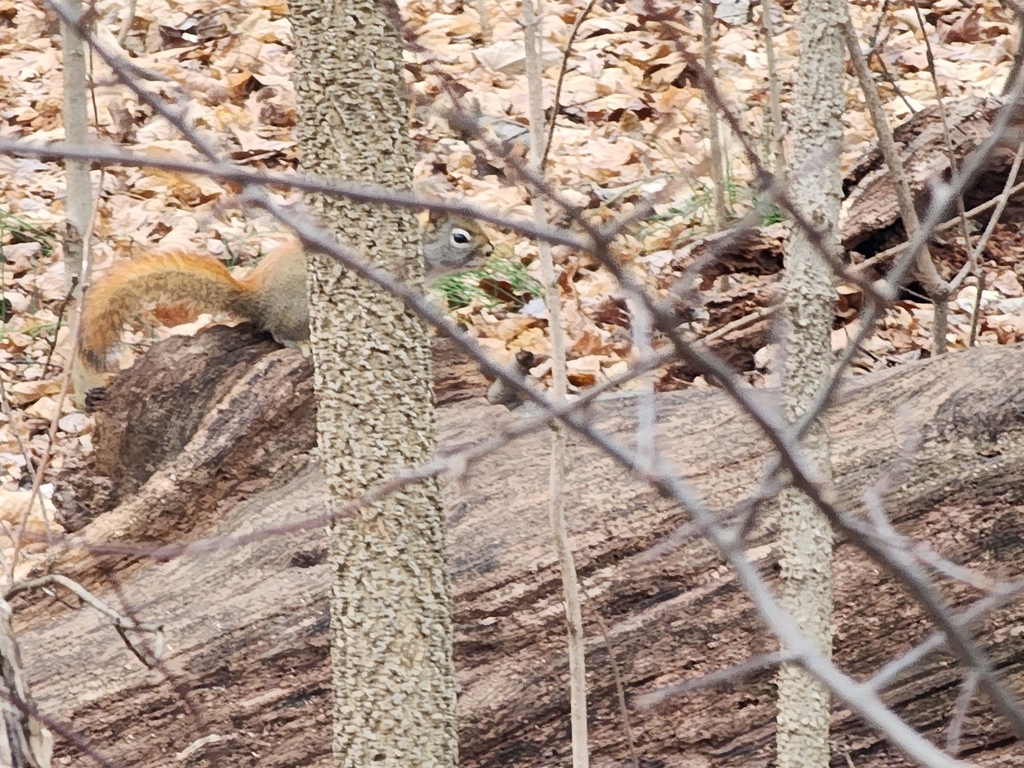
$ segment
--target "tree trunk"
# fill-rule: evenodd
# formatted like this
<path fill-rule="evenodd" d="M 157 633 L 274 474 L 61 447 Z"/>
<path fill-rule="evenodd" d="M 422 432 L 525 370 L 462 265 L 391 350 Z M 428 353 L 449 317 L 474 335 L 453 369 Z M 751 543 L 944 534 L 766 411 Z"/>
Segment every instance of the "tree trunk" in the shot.
<path fill-rule="evenodd" d="M 783 318 L 785 344 L 784 391 L 785 419 L 792 424 L 806 413 L 832 373 L 831 334 L 835 297 L 832 272 L 818 248 L 838 254 L 838 223 L 842 194 L 839 164 L 845 96 L 843 88 L 845 48 L 842 27 L 847 9 L 843 0 L 805 3 L 799 13 L 799 58 L 792 115 L 792 161 L 788 190 L 799 214 L 821 234 L 816 238 L 794 225 L 786 243 Z M 830 525 L 811 500 L 794 489 L 787 489 L 780 495 L 781 602 L 822 654 L 832 655 L 832 535 Z M 797 665 L 786 665 L 779 671 L 778 768 L 826 768 L 829 764 L 830 692 Z M 819 421 L 812 426 L 798 449 L 818 485 L 831 485 L 832 472 L 826 423 Z"/>
<path fill-rule="evenodd" d="M 330 558 L 334 574 L 331 605 L 335 761 L 337 766 L 450 766 L 456 763 L 455 699 L 451 655 L 451 597 L 446 564 L 445 528 L 439 486 L 431 480 L 408 488 L 332 527 Z M 315 253 L 311 259 L 311 341 L 315 370 L 318 440 L 326 481 L 335 503 L 343 503 L 404 467 L 412 467 L 432 457 L 435 445 L 429 338 L 425 326 L 396 299 Z M 296 36 L 295 75 L 303 169 L 320 175 L 375 182 L 408 189 L 412 181 L 412 144 L 408 134 L 399 15 L 395 3 L 381 0 L 302 0 L 289 6 Z M 320 197 L 313 202 L 318 214 L 343 242 L 393 273 L 422 283 L 418 226 L 411 212 L 359 206 Z"/>

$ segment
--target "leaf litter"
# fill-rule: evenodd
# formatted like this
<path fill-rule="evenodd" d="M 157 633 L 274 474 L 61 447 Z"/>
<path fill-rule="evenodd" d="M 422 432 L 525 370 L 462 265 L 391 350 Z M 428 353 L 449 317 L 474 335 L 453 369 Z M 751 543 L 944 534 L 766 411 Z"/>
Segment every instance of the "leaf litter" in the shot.
<path fill-rule="evenodd" d="M 649 288 L 665 298 L 713 239 L 707 108 L 694 69 L 678 49 L 700 52 L 701 18 L 676 4 L 630 1 L 595 5 L 579 32 L 565 75 L 546 175 L 597 224 L 628 213 L 657 192 L 656 216 L 618 238 L 616 255 Z M 245 0 L 226 6 L 207 0 L 140 0 L 123 47 L 116 43 L 126 4 L 104 0 L 95 5 L 99 38 L 151 75 L 145 86 L 166 100 L 188 105 L 190 119 L 236 163 L 284 173 L 297 167 L 295 94 L 291 84 L 292 34 L 283 0 Z M 60 164 L 0 155 L 0 242 L 4 256 L 0 372 L 10 405 L 0 416 L 0 518 L 11 524 L 26 503 L 33 468 L 45 451 L 50 420 L 60 419 L 51 473 L 62 466 L 61 445 L 89 443 L 89 421 L 66 402 L 58 414 L 56 396 L 70 347 L 59 236 L 64 217 L 64 177 Z M 482 41 L 476 7 L 455 2 L 409 0 L 401 8 L 415 43 L 406 53 L 419 191 L 448 199 L 464 199 L 503 215 L 530 217 L 529 195 L 506 179 L 507 160 L 487 154 L 482 141 L 457 135 L 436 108 L 451 81 L 482 112 L 490 138 L 513 154 L 525 154 L 528 95 L 517 6 L 487 1 L 492 41 Z M 195 175 L 112 167 L 91 177 L 103 186 L 92 245 L 97 273 L 145 248 L 175 243 L 246 265 L 282 239 L 275 223 L 240 211 L 230 184 Z M 52 12 L 29 0 L 0 0 L 0 138 L 40 142 L 62 139 L 60 28 Z M 631 355 L 625 294 L 592 257 L 556 248 L 572 388 L 586 389 L 626 370 Z M 993 0 L 966 8 L 956 0 L 938 0 L 924 10 L 944 100 L 995 96 L 1011 70 L 1013 19 Z M 517 265 L 522 274 L 479 281 L 481 293 L 467 291 L 455 314 L 491 353 L 506 363 L 521 349 L 544 355 L 550 350 L 546 313 L 537 309 L 535 245 L 492 229 L 498 257 Z M 776 301 L 781 260 L 764 234 L 760 245 L 739 258 L 724 255 L 687 290 L 680 313 L 687 336 L 699 339 Z M 881 15 L 874 2 L 850 6 L 865 48 L 875 42 L 873 66 L 891 125 L 936 101 L 914 9 L 900 6 Z M 715 24 L 716 84 L 754 147 L 764 155 L 771 133 L 767 59 L 759 19 L 745 23 Z M 199 159 L 198 152 L 116 80 L 97 57 L 91 57 L 90 121 L 98 138 L 175 160 Z M 1018 211 L 1011 207 L 983 257 L 988 281 L 982 295 L 978 344 L 1005 344 L 1024 339 L 1024 306 Z M 888 367 L 927 354 L 933 312 L 926 299 L 908 293 L 888 311 L 856 360 L 856 372 Z M 754 385 L 771 384 L 768 319 L 724 337 L 726 355 Z M 545 107 L 551 107 L 563 49 L 583 3 L 550 2 L 545 23 Z M 728 211 L 735 222 L 758 203 L 739 138 L 726 133 Z M 875 136 L 854 79 L 848 74 L 844 173 L 863 156 Z M 797 51 L 794 10 L 776 7 L 774 47 L 781 80 L 792 83 Z M 978 286 L 965 284 L 951 301 L 950 344 L 965 347 Z M 840 350 L 856 330 L 859 295 L 840 285 L 833 347 Z M 668 365 L 657 371 L 660 388 L 707 385 L 699 372 Z M 951 238 L 938 255 L 943 273 L 955 273 L 965 261 L 963 245 Z M 152 321 L 126 333 L 126 341 L 140 345 L 175 332 Z M 508 301 L 491 301 L 502 285 L 519 287 Z M 276 192 L 283 204 L 299 202 L 299 194 Z M 30 519 L 37 532 L 46 526 L 38 512 Z"/>

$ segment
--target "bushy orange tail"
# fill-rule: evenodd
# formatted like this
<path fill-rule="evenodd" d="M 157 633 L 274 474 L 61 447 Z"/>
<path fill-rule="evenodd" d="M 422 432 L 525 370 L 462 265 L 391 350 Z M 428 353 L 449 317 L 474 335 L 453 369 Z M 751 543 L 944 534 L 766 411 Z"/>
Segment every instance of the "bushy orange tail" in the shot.
<path fill-rule="evenodd" d="M 115 365 L 113 352 L 117 349 L 124 323 L 148 302 L 184 305 L 205 312 L 225 312 L 245 317 L 252 317 L 253 310 L 249 293 L 235 280 L 221 263 L 213 259 L 186 253 L 148 255 L 120 263 L 95 283 L 88 292 L 79 327 L 79 344 L 74 367 L 74 383 L 76 398 L 81 404 L 88 389 L 104 385 Z"/>

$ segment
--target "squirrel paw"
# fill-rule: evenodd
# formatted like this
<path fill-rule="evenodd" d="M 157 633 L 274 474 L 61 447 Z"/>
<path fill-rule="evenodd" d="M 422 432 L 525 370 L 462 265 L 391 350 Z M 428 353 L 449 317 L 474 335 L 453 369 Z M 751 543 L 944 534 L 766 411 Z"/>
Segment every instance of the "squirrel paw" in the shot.
<path fill-rule="evenodd" d="M 101 409 L 107 400 L 107 389 L 104 385 L 91 388 L 87 391 L 84 399 L 85 409 L 87 413 Z"/>

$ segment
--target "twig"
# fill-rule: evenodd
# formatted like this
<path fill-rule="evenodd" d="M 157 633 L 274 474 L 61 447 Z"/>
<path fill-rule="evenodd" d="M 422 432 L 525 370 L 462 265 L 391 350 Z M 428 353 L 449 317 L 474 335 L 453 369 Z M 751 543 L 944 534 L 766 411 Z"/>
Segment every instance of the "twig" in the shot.
<path fill-rule="evenodd" d="M 573 768 L 589 768 L 585 647 L 579 583 L 568 533 L 565 514 L 565 456 L 567 440 L 565 426 L 558 422 L 551 422 L 551 446 L 549 500 L 549 515 L 561 572 L 567 626 L 570 685 L 570 712 Z M 547 150 L 540 145 L 544 140 L 543 86 L 542 80 L 543 38 L 541 26 L 543 22 L 543 0 L 525 0 L 522 4 L 530 117 L 531 167 L 539 175 L 543 175 L 543 159 Z M 561 297 L 549 243 L 538 243 L 546 305 L 549 317 L 552 365 L 552 401 L 556 404 L 564 402 L 567 394 L 566 350 L 561 318 Z M 547 224 L 543 198 L 534 195 L 532 202 L 534 221 L 539 227 Z"/>
<path fill-rule="evenodd" d="M 1001 585 L 990 577 L 973 569 L 952 562 L 928 546 L 900 533 L 893 525 L 885 507 L 884 498 L 889 489 L 899 484 L 907 475 L 913 457 L 919 448 L 922 438 L 917 430 L 907 432 L 901 448 L 892 461 L 889 469 L 863 493 L 864 505 L 879 537 L 890 540 L 894 546 L 911 555 L 936 571 L 953 579 L 969 585 L 981 592 L 991 594 L 997 592 Z"/>
<path fill-rule="evenodd" d="M 863 274 L 869 269 L 880 266 L 904 251 L 908 244 L 904 243 L 885 250 L 852 267 L 854 273 Z M 975 217 L 999 204 L 1001 196 L 997 196 L 966 212 L 966 216 L 970 219 Z M 938 225 L 932 230 L 936 233 L 946 231 L 960 224 L 960 219 L 958 215 Z M 1006 194 L 1007 199 L 1024 189 L 1024 183 L 1019 183 L 1010 188 Z M 959 284 L 963 279 L 958 275 L 951 283 Z M 962 267 L 961 271 L 966 275 L 967 271 Z"/>
<path fill-rule="evenodd" d="M 780 83 L 775 57 L 774 36 L 774 22 L 772 18 L 773 0 L 762 0 L 762 27 L 765 43 L 771 105 L 772 127 L 772 141 L 773 161 L 776 177 L 784 183 L 785 176 L 786 162 L 782 117 Z"/>
<path fill-rule="evenodd" d="M 985 288 L 985 273 L 979 269 L 976 284 L 976 292 L 971 312 L 971 323 L 968 341 L 968 346 L 971 347 L 975 346 L 981 311 L 981 306 Z"/>
<path fill-rule="evenodd" d="M 638 708 L 645 709 L 656 707 L 671 699 L 691 691 L 711 687 L 722 683 L 744 678 L 763 669 L 771 669 L 786 664 L 799 663 L 800 656 L 783 650 L 758 656 L 728 668 L 715 671 L 701 676 L 665 686 L 654 691 L 637 697 L 635 701 Z"/>
<path fill-rule="evenodd" d="M 30 452 L 22 439 L 20 420 L 16 416 L 10 404 L 6 390 L 6 385 L 1 375 L 0 377 L 0 406 L 10 426 L 10 430 L 17 444 L 25 462 L 26 472 L 32 472 L 34 469 L 34 463 Z"/>
<path fill-rule="evenodd" d="M 599 611 L 593 607 L 593 603 L 585 587 L 581 583 L 580 588 L 592 608 L 591 612 L 599 628 L 608 655 L 614 683 L 616 690 L 616 697 L 633 768 L 639 768 L 640 764 L 639 757 L 636 749 L 621 672 L 615 654 L 609 631 Z"/>
<path fill-rule="evenodd" d="M 73 726 L 67 725 L 40 711 L 33 703 L 18 695 L 10 692 L 0 693 L 1 699 L 16 709 L 24 716 L 36 719 L 51 732 L 58 735 L 85 755 L 91 758 L 102 768 L 124 768 L 122 764 L 115 763 L 107 759 L 97 752 L 80 734 Z"/>
<path fill-rule="evenodd" d="M 44 158 L 74 158 L 86 160 L 100 166 L 120 166 L 145 168 L 200 175 L 249 187 L 264 188 L 284 188 L 333 197 L 344 197 L 354 202 L 376 204 L 466 217 L 489 223 L 527 237 L 588 252 L 593 246 L 589 240 L 555 227 L 538 227 L 529 219 L 508 217 L 471 205 L 447 202 L 371 183 L 330 181 L 309 176 L 251 171 L 213 157 L 207 163 L 196 160 L 174 160 L 120 150 L 110 145 L 71 145 L 59 142 L 43 144 L 0 138 L 0 154 Z"/>
<path fill-rule="evenodd" d="M 1024 65 L 1024 7 L 1016 0 L 1003 0 L 1004 4 L 1010 7 L 1017 25 L 1017 45 L 1014 51 L 1012 66 L 1001 91 L 1001 95 L 1005 96 L 1014 90 L 1020 78 L 1022 69 Z"/>
<path fill-rule="evenodd" d="M 779 305 L 775 304 L 758 309 L 721 327 L 708 335 L 701 338 L 704 344 L 724 337 L 729 334 L 755 324 L 761 320 L 772 315 L 779 310 Z"/>
<path fill-rule="evenodd" d="M 54 448 L 56 433 L 71 382 L 72 365 L 68 365 L 63 372 L 60 391 L 56 401 L 56 411 L 48 426 L 47 435 L 47 443 L 34 474 L 31 492 L 14 539 L 12 552 L 6 572 L 8 586 L 12 584 L 30 514 L 34 503 L 38 497 Z M 82 235 L 81 242 L 82 251 L 81 274 L 86 282 L 91 274 L 91 240 L 94 229 L 101 197 L 98 193 L 92 201 L 92 208 L 85 231 Z M 75 321 L 72 326 L 73 330 L 77 328 L 88 285 L 83 282 L 81 298 L 75 310 Z M 41 502 L 41 510 L 47 542 L 52 543 L 50 536 L 50 524 L 45 505 Z M 79 343 L 78 333 L 73 332 L 69 358 L 72 362 L 77 355 Z"/>
<path fill-rule="evenodd" d="M 953 755 L 959 754 L 962 731 L 970 705 L 976 693 L 978 682 L 978 673 L 974 670 L 970 670 L 961 684 L 961 690 L 956 702 L 947 730 L 946 739 L 946 751 Z"/>
<path fill-rule="evenodd" d="M 907 108 L 911 115 L 916 114 L 917 110 L 902 91 L 896 79 L 889 70 L 885 62 L 885 58 L 880 54 L 879 49 L 888 38 L 892 27 L 886 27 L 884 38 L 879 39 L 880 32 L 887 15 L 891 0 L 884 0 L 873 25 L 873 30 L 870 36 L 866 56 L 869 66 L 873 57 L 876 59 L 884 79 L 891 87 Z"/>
<path fill-rule="evenodd" d="M 71 284 L 60 304 L 58 308 L 57 317 L 54 331 L 49 340 L 46 357 L 43 364 L 43 368 L 44 376 L 49 373 L 53 357 L 57 344 L 59 332 L 62 327 L 66 312 L 68 307 L 73 300 L 79 287 L 80 279 L 76 276 L 71 279 Z"/>
<path fill-rule="evenodd" d="M 713 226 L 716 232 L 725 227 L 726 217 L 724 162 L 720 128 L 713 101 L 705 92 L 704 99 L 708 115 L 708 133 L 711 157 L 711 172 L 713 188 Z M 702 26 L 702 53 L 705 71 L 710 77 L 714 77 L 714 51 L 713 42 L 714 20 L 714 9 L 710 0 L 701 0 Z"/>
<path fill-rule="evenodd" d="M 656 464 L 658 448 L 657 441 L 657 414 L 655 401 L 654 380 L 650 373 L 638 379 L 640 386 L 638 394 L 637 415 L 637 445 L 638 463 L 647 470 Z M 642 360 L 653 356 L 654 349 L 651 345 L 652 321 L 650 314 L 642 303 L 631 300 L 629 304 L 631 317 L 631 329 L 634 353 Z"/>
<path fill-rule="evenodd" d="M 902 162 L 886 118 L 878 92 L 859 43 L 856 30 L 848 16 L 843 26 L 847 48 L 861 87 L 879 142 L 879 147 L 889 171 L 908 238 L 913 238 L 920 228 L 920 224 Z M 947 348 L 946 336 L 948 303 L 950 288 L 938 272 L 926 245 L 921 248 L 915 261 L 916 269 L 927 290 L 934 308 L 934 321 L 932 339 L 932 351 L 934 355 L 944 354 Z"/>
<path fill-rule="evenodd" d="M 881 668 L 867 683 L 873 691 L 881 691 L 888 687 L 901 675 L 932 653 L 947 645 L 947 635 L 942 631 L 935 631 L 917 646 Z M 967 629 L 976 621 L 988 613 L 1019 597 L 1024 590 L 1024 577 L 996 590 L 994 594 L 980 600 L 966 610 L 951 617 L 953 622 L 959 627 Z"/>
<path fill-rule="evenodd" d="M 147 634 L 140 638 L 142 647 L 136 654 L 142 663 L 156 669 L 171 686 L 193 719 L 197 731 L 209 733 L 209 725 L 194 697 L 187 681 L 177 672 L 171 669 L 163 655 L 164 645 L 162 632 L 156 636 L 156 643 L 149 643 Z M 113 571 L 110 575 L 112 588 L 128 618 L 139 624 L 137 614 L 125 594 L 123 584 L 117 573 Z M 126 628 L 116 627 L 118 633 L 124 642 L 135 651 L 134 644 L 129 641 Z M 143 651 L 147 654 L 152 663 L 148 665 Z"/>
<path fill-rule="evenodd" d="M 957 163 L 953 147 L 952 133 L 949 124 L 941 87 L 938 79 L 933 52 L 925 21 L 919 5 L 918 0 L 912 0 L 925 48 L 927 66 L 935 94 L 938 109 L 943 130 L 943 138 L 951 174 L 956 171 Z M 958 194 L 955 199 L 959 218 L 961 223 L 961 232 L 965 245 L 970 249 L 971 244 L 969 227 L 965 212 L 963 196 Z"/>
<path fill-rule="evenodd" d="M 153 653 L 155 659 L 159 659 L 163 652 L 164 644 L 163 625 L 149 622 L 140 622 L 134 619 L 124 617 L 77 582 L 60 574 L 50 574 L 38 578 L 17 582 L 10 586 L 4 594 L 4 599 L 9 601 L 12 597 L 22 592 L 56 586 L 60 586 L 77 596 L 81 601 L 109 619 L 118 631 L 130 651 L 146 666 L 150 668 L 154 666 L 153 660 L 146 659 L 133 643 L 129 642 L 124 632 L 131 631 L 154 634 L 156 641 Z"/>
<path fill-rule="evenodd" d="M 996 199 L 996 206 L 987 223 L 986 228 L 976 244 L 972 248 L 968 242 L 970 249 L 968 261 L 950 284 L 951 290 L 955 292 L 968 271 L 974 272 L 979 281 L 975 304 L 972 314 L 971 331 L 969 345 L 973 347 L 978 323 L 980 305 L 983 286 L 983 278 L 980 267 L 980 257 L 988 243 L 1008 202 L 1018 174 L 1024 154 L 1024 141 L 1018 145 L 1013 162 L 1002 191 Z"/>
<path fill-rule="evenodd" d="M 883 77 L 907 108 L 910 115 L 915 115 L 920 111 L 910 100 L 908 96 L 903 91 L 896 76 L 893 75 L 885 61 L 885 57 L 876 52 L 875 59 L 878 63 Z"/>
<path fill-rule="evenodd" d="M 137 0 L 128 0 L 127 5 L 123 12 L 122 22 L 117 37 L 117 41 L 119 45 L 124 46 L 134 21 L 136 12 Z"/>
<path fill-rule="evenodd" d="M 879 43 L 879 36 L 882 24 L 886 17 L 891 0 L 883 0 L 881 7 L 875 20 L 873 31 L 869 37 L 869 58 L 876 53 L 876 49 Z M 886 34 L 888 35 L 889 29 L 887 27 Z"/>
<path fill-rule="evenodd" d="M 542 156 L 539 167 L 542 172 L 546 167 L 560 108 L 560 100 L 562 88 L 575 41 L 582 23 L 586 20 L 596 3 L 596 0 L 589 0 L 588 4 L 577 16 L 564 49 L 555 89 L 550 120 L 547 127 L 547 133 L 543 148 Z"/>

